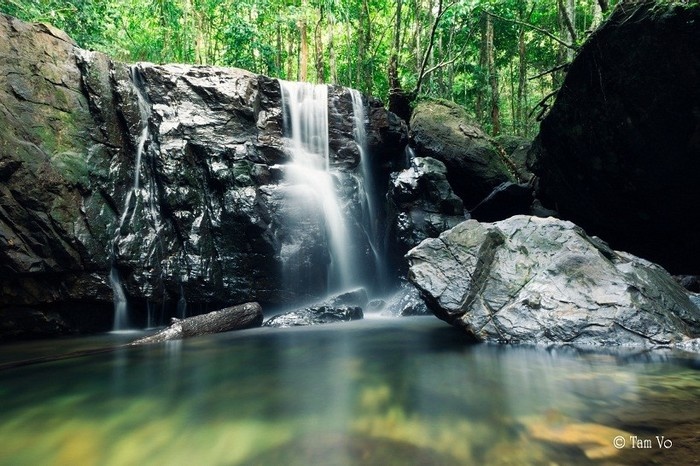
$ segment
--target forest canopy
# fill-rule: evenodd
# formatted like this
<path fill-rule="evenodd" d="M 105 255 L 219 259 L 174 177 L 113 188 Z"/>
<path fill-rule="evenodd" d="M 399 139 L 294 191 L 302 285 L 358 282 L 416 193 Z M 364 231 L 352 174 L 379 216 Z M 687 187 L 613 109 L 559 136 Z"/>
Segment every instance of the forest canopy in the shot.
<path fill-rule="evenodd" d="M 492 135 L 501 132 L 527 136 L 533 132 L 540 103 L 548 98 L 560 83 L 567 64 L 585 37 L 603 20 L 617 2 L 610 0 L 69 0 L 3 0 L 1 11 L 24 20 L 49 23 L 69 33 L 81 47 L 101 51 L 123 61 L 169 62 L 231 66 L 285 79 L 338 84 L 356 88 L 385 100 L 400 88 L 412 99 L 426 97 L 449 99 L 464 106 Z"/>

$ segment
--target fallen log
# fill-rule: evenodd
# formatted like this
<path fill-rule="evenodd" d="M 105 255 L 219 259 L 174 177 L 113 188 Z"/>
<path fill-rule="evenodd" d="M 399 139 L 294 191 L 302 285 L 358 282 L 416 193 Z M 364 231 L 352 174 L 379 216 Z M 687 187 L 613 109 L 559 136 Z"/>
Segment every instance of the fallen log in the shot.
<path fill-rule="evenodd" d="M 228 331 L 257 327 L 261 326 L 263 321 L 262 307 L 256 302 L 251 302 L 184 319 L 173 318 L 171 325 L 155 334 L 130 342 L 129 346 L 154 343 Z"/>

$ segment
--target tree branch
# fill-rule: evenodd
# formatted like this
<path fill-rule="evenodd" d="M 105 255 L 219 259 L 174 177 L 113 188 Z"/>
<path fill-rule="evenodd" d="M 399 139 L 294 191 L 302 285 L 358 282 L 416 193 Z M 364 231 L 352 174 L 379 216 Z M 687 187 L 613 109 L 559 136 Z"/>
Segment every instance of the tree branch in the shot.
<path fill-rule="evenodd" d="M 534 76 L 526 78 L 530 80 L 536 79 L 559 70 L 567 68 L 570 64 L 571 63 L 567 62 L 558 65 L 552 68 L 542 72 Z"/>
<path fill-rule="evenodd" d="M 555 36 L 555 35 L 544 29 L 526 22 L 514 19 L 506 18 L 494 13 L 485 10 L 485 13 L 491 16 L 501 20 L 525 26 L 537 31 L 545 35 L 560 44 L 571 49 L 576 50 L 579 48 L 574 44 L 570 44 Z"/>
<path fill-rule="evenodd" d="M 441 18 L 444 14 L 447 11 L 457 3 L 453 2 L 449 4 L 443 9 L 443 1 L 439 0 L 438 7 L 438 13 L 432 26 L 431 31 L 429 44 L 422 61 L 420 71 L 416 85 L 412 94 L 416 96 L 420 93 L 421 86 L 426 73 L 425 71 L 434 43 L 437 27 Z"/>

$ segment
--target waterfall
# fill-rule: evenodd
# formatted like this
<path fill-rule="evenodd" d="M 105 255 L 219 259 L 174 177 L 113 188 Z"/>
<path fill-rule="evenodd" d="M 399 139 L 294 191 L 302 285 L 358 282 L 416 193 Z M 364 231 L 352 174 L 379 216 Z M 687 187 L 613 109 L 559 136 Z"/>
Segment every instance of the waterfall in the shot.
<path fill-rule="evenodd" d="M 112 244 L 111 261 L 111 267 L 109 279 L 114 295 L 114 317 L 113 330 L 118 331 L 126 329 L 130 327 L 128 305 L 126 295 L 119 272 L 116 266 L 116 261 L 118 241 L 132 221 L 136 208 L 136 197 L 140 190 L 140 177 L 142 157 L 146 143 L 150 134 L 149 125 L 150 109 L 143 91 L 143 85 L 135 64 L 130 70 L 132 85 L 137 97 L 137 101 L 141 126 L 141 130 L 137 140 L 136 148 L 133 184 L 127 193 L 125 199 L 122 214 L 119 221 Z M 147 190 L 147 206 L 153 221 L 158 229 L 159 223 L 159 217 L 155 203 L 155 188 L 152 182 Z"/>
<path fill-rule="evenodd" d="M 360 164 L 362 177 L 360 186 L 362 194 L 363 219 L 362 226 L 365 231 L 374 261 L 374 266 L 377 281 L 376 285 L 380 288 L 384 285 L 383 269 L 381 259 L 381 254 L 378 248 L 379 236 L 379 220 L 377 216 L 378 209 L 376 205 L 375 185 L 367 150 L 366 115 L 361 93 L 355 89 L 349 89 L 352 101 L 354 130 L 354 138 L 360 154 Z"/>
<path fill-rule="evenodd" d="M 356 260 L 352 255 L 354 250 L 349 246 L 352 242 L 348 224 L 343 214 L 335 185 L 335 177 L 330 165 L 328 133 L 328 86 L 284 81 L 280 80 L 285 127 L 291 139 L 289 149 L 292 161 L 285 166 L 285 182 L 302 189 L 311 201 L 303 208 L 312 209 L 320 204 L 325 227 L 330 259 L 327 290 L 343 290 L 355 285 L 359 277 Z"/>

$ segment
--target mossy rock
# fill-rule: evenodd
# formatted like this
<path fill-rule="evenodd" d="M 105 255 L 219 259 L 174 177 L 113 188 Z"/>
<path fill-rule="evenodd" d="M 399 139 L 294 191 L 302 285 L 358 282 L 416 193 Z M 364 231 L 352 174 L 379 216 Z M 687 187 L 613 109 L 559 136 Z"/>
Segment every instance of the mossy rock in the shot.
<path fill-rule="evenodd" d="M 472 207 L 487 196 L 496 186 L 507 181 L 516 181 L 504 161 L 504 154 L 500 154 L 497 148 L 486 134 L 461 106 L 445 100 L 425 100 L 417 104 L 410 122 L 411 134 L 417 155 L 421 157 L 432 157 L 445 163 L 448 171 L 448 179 L 453 189 L 463 200 L 467 207 Z"/>

